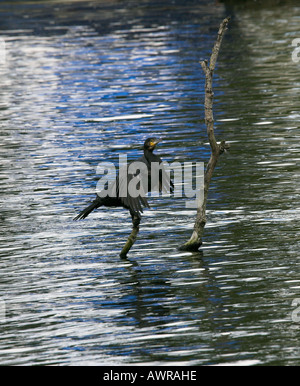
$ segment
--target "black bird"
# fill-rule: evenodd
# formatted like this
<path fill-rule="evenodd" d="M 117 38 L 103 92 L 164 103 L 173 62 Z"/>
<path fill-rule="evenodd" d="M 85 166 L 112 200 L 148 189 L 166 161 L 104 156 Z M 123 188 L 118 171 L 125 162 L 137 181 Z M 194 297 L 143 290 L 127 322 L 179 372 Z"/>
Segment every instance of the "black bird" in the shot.
<path fill-rule="evenodd" d="M 148 138 L 143 145 L 144 155 L 131 163 L 126 168 L 125 173 L 119 173 L 115 180 L 110 183 L 106 189 L 98 193 L 95 200 L 75 217 L 74 220 L 78 220 L 86 218 L 93 210 L 102 206 L 111 207 L 122 207 L 128 209 L 132 218 L 133 227 L 137 233 L 141 218 L 141 214 L 143 211 L 143 207 L 149 207 L 148 201 L 146 197 L 146 193 L 155 190 L 159 191 L 172 192 L 174 188 L 173 182 L 170 179 L 163 165 L 160 157 L 152 152 L 160 140 L 156 138 Z M 130 189 L 130 185 L 136 189 Z M 129 248 L 129 250 L 135 239 L 135 237 Z M 134 172 L 130 172 L 132 168 Z M 124 252 L 120 255 L 124 255 Z"/>

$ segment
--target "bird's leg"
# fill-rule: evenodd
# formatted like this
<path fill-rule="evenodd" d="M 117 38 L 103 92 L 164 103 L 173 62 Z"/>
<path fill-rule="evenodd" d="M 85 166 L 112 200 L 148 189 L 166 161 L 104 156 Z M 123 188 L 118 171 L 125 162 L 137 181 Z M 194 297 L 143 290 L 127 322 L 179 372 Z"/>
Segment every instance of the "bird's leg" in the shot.
<path fill-rule="evenodd" d="M 127 254 L 136 240 L 137 235 L 139 231 L 140 217 L 136 214 L 132 212 L 131 213 L 133 227 L 132 231 L 129 237 L 120 254 L 121 259 L 122 258 L 126 258 L 127 256 Z"/>

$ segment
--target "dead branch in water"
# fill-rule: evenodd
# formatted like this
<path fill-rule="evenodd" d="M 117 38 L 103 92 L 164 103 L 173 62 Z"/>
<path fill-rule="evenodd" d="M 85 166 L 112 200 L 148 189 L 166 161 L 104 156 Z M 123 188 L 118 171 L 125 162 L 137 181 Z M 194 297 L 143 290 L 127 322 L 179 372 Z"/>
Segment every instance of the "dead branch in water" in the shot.
<path fill-rule="evenodd" d="M 224 141 L 222 141 L 218 144 L 215 137 L 214 130 L 213 105 L 213 95 L 214 97 L 212 86 L 213 75 L 223 37 L 230 19 L 229 17 L 226 17 L 220 25 L 217 38 L 212 51 L 209 65 L 207 60 L 199 61 L 205 74 L 205 122 L 207 129 L 207 133 L 211 149 L 211 155 L 204 174 L 204 192 L 203 199 L 198 204 L 196 219 L 192 235 L 188 241 L 179 248 L 180 250 L 197 251 L 202 243 L 202 238 L 206 221 L 206 208 L 209 185 L 210 185 L 211 179 L 219 157 L 230 146 Z"/>

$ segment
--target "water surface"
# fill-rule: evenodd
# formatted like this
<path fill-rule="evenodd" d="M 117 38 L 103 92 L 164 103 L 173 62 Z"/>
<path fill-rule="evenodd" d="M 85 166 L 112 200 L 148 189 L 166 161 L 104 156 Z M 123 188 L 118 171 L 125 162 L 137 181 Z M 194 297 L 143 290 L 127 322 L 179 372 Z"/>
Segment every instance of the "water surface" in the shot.
<path fill-rule="evenodd" d="M 29 2 L 0 2 L 1 36 L 6 46 L 6 59 L 0 70 L 0 192 L 1 208 L 0 293 L 5 305 L 5 316 L 0 325 L 0 363 L 12 365 L 178 364 L 183 365 L 223 364 L 268 365 L 299 365 L 299 321 L 291 302 L 300 297 L 299 258 L 299 156 L 299 64 L 292 61 L 292 40 L 298 36 L 300 8 L 289 2 L 280 6 L 230 6 L 215 2 L 178 1 L 165 3 L 149 1 Z M 223 43 L 214 80 L 216 133 L 219 140 L 226 138 L 232 149 L 221 157 L 209 191 L 208 218 L 203 245 L 199 253 L 178 252 L 177 248 L 191 235 L 195 212 L 185 208 L 185 199 L 151 198 L 152 209 L 144 213 L 139 237 L 127 260 L 121 260 L 118 255 L 130 231 L 131 223 L 128 213 L 121 209 L 100 209 L 83 222 L 75 223 L 71 220 L 88 202 L 99 178 L 95 170 L 100 161 L 118 162 L 119 152 L 133 159 L 140 155 L 142 142 L 151 134 L 164 137 L 158 151 L 166 161 L 208 161 L 209 151 L 203 113 L 204 79 L 199 60 L 208 57 L 220 22 L 230 12 L 233 17 Z"/>

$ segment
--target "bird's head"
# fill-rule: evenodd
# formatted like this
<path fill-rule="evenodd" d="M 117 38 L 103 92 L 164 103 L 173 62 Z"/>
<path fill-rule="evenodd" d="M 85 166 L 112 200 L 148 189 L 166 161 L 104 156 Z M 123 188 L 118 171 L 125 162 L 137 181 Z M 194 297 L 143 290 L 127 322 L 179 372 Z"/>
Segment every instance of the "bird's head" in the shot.
<path fill-rule="evenodd" d="M 144 142 L 144 150 L 146 150 L 153 151 L 156 146 L 160 141 L 160 139 L 153 137 L 149 138 Z"/>

